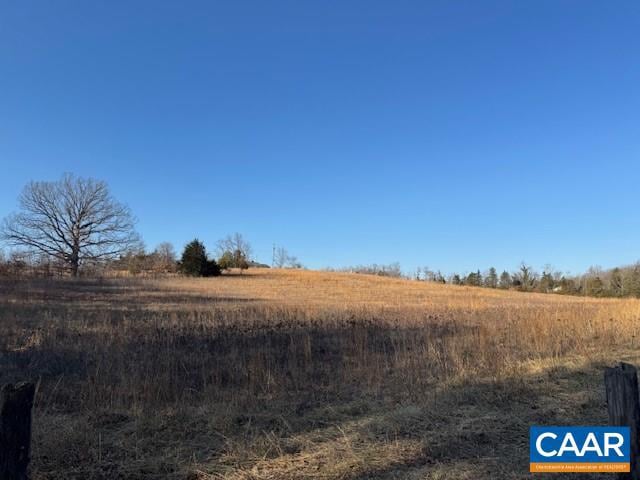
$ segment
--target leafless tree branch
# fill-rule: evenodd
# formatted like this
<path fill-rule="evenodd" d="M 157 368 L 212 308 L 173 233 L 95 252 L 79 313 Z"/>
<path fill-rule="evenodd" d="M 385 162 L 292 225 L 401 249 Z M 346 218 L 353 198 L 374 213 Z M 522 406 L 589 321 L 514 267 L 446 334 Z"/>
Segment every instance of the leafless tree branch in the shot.
<path fill-rule="evenodd" d="M 81 178 L 66 173 L 58 182 L 30 182 L 24 189 L 19 198 L 20 211 L 6 218 L 0 229 L 0 238 L 10 245 L 27 248 L 61 260 L 67 264 L 73 275 L 77 275 L 79 267 L 84 263 L 101 261 L 116 257 L 139 245 L 140 239 L 134 229 L 135 219 L 128 207 L 116 201 L 111 195 L 106 183 L 88 178 Z"/>

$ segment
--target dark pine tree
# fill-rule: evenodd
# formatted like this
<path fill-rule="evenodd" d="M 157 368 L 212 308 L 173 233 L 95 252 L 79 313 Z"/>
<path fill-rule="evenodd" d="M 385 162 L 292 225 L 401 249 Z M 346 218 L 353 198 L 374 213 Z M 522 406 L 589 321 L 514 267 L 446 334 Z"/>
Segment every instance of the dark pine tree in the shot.
<path fill-rule="evenodd" d="M 493 267 L 491 267 L 488 273 L 485 278 L 484 283 L 486 287 L 493 288 L 497 288 L 498 284 L 498 278 L 496 269 Z"/>
<path fill-rule="evenodd" d="M 208 259 L 205 247 L 203 243 L 196 239 L 195 239 L 185 246 L 180 263 L 180 271 L 186 275 L 207 277 L 210 276 L 215 276 L 220 274 L 220 269 L 216 262 Z"/>
<path fill-rule="evenodd" d="M 499 288 L 504 289 L 509 289 L 512 285 L 512 278 L 508 271 L 503 271 L 500 277 L 499 284 Z"/>

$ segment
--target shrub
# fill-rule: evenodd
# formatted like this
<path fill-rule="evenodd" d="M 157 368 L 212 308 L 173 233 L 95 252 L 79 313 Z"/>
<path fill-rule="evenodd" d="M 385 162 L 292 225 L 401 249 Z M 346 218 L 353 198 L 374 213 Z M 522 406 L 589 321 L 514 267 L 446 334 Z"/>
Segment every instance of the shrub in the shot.
<path fill-rule="evenodd" d="M 232 268 L 238 268 L 242 270 L 249 268 L 249 263 L 245 254 L 241 250 L 237 249 L 233 252 L 229 251 L 225 251 L 218 260 L 219 267 L 223 270 L 228 270 Z"/>

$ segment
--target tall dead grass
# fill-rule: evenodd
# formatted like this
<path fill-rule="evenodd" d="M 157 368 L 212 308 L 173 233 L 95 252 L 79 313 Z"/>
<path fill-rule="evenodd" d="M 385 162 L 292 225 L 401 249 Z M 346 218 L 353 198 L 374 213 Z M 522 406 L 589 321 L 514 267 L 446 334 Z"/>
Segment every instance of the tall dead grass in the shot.
<path fill-rule="evenodd" d="M 501 383 L 538 365 L 561 364 L 566 357 L 601 358 L 603 353 L 638 346 L 640 301 L 567 297 L 448 286 L 359 275 L 298 271 L 254 270 L 248 274 L 209 279 L 133 279 L 0 282 L 0 360 L 1 382 L 30 378 L 39 382 L 35 415 L 48 427 L 62 418 L 84 418 L 86 429 L 100 433 L 105 421 L 111 436 L 119 424 L 118 415 L 145 421 L 163 411 L 222 408 L 230 412 L 269 411 L 277 404 L 285 425 L 291 416 L 302 415 L 314 405 L 344 404 L 366 397 L 418 402 L 447 385 L 459 385 L 482 378 Z M 136 453 L 114 453 L 113 442 L 104 448 L 102 439 L 81 439 L 74 435 L 75 443 L 92 445 L 91 460 L 79 457 L 74 468 L 111 454 L 121 465 L 133 465 Z M 58 472 L 72 472 L 61 454 L 50 453 L 36 456 L 40 478 L 57 478 Z M 287 449 L 265 434 L 283 427 L 279 424 L 258 434 L 272 455 L 279 448 L 278 458 L 287 457 Z M 176 465 L 194 463 L 187 453 L 175 454 L 180 458 L 164 469 L 166 476 L 178 472 Z M 86 478 L 109 478 L 108 472 L 92 469 L 77 474 Z M 168 434 L 175 447 L 190 443 L 172 430 Z M 217 453 L 225 451 L 225 438 L 211 440 Z M 42 439 L 41 451 L 55 448 Z M 218 432 L 232 427 L 217 426 L 211 430 Z M 243 426 L 242 412 L 234 421 Z M 239 471 L 230 468 L 230 478 Z"/>

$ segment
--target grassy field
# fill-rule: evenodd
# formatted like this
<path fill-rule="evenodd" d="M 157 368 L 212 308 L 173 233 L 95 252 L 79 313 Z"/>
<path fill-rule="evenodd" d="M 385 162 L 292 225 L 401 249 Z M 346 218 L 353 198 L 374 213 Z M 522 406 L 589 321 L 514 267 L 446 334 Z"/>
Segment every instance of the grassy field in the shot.
<path fill-rule="evenodd" d="M 33 479 L 400 479 L 511 479 L 528 477 L 528 429 L 530 424 L 604 424 L 606 420 L 602 375 L 604 366 L 620 360 L 639 364 L 640 301 L 584 298 L 488 290 L 348 274 L 256 269 L 246 274 L 207 279 L 0 280 L 0 383 L 31 378 L 38 383 L 34 418 Z"/>

